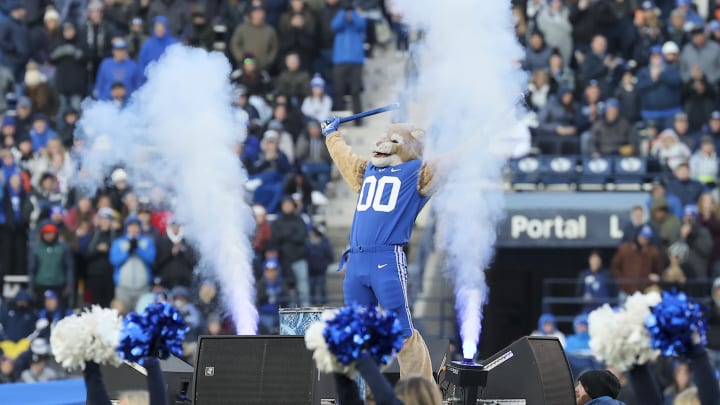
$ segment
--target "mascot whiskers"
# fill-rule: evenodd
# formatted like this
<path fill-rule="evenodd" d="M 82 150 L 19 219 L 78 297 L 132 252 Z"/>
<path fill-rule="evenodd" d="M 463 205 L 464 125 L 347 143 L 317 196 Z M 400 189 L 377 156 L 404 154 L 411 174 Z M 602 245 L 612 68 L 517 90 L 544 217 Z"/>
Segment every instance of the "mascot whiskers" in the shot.
<path fill-rule="evenodd" d="M 395 313 L 403 328 L 404 345 L 398 356 L 401 378 L 413 374 L 420 374 L 432 380 L 432 366 L 428 350 L 423 339 L 413 325 L 407 296 L 407 262 L 403 248 L 409 241 L 415 219 L 430 197 L 433 184 L 432 166 L 422 160 L 422 145 L 416 136 L 419 131 L 407 124 L 391 124 L 385 134 L 374 144 L 371 159 L 364 159 L 355 154 L 338 131 L 339 119 L 334 117 L 323 123 L 323 131 L 330 154 L 344 179 L 354 191 L 359 193 L 350 236 L 350 247 L 343 256 L 341 266 L 346 263 L 346 273 L 343 285 L 345 305 L 355 304 L 367 306 L 381 305 L 384 309 Z"/>

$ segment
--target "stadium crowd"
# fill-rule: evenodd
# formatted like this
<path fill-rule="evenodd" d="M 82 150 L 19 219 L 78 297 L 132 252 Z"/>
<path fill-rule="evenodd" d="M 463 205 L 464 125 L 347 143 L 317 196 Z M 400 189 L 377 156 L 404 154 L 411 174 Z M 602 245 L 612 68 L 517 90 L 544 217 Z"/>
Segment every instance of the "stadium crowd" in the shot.
<path fill-rule="evenodd" d="M 28 288 L 3 301 L 0 311 L 0 382 L 43 381 L 64 375 L 48 355 L 48 327 L 74 309 L 89 303 L 115 307 L 122 313 L 140 309 L 158 297 L 174 302 L 189 324 L 187 356 L 197 335 L 228 333 L 233 327 L 218 305 L 218 284 L 192 276 L 198 257 L 184 237 L 182 224 L 174 221 L 167 197 L 172 189 L 133 190 L 125 167 L 114 169 L 97 195 L 84 195 L 72 186 L 78 166 L 76 127 L 86 97 L 109 101 L 122 109 L 134 91 L 145 82 L 145 68 L 176 42 L 225 53 L 233 66 L 237 114 L 248 122 L 248 136 L 237 147 L 238 157 L 250 174 L 257 230 L 252 241 L 261 331 L 277 332 L 277 309 L 282 305 L 321 305 L 327 301 L 324 274 L 334 257 L 323 227 L 312 218 L 330 177 L 331 162 L 318 125 L 335 110 L 361 111 L 363 65 L 377 44 L 393 43 L 400 54 L 408 49 L 409 29 L 390 1 L 296 0 L 25 0 L 0 3 L 0 135 L 0 275 L 29 275 Z M 526 97 L 532 142 L 539 153 L 585 156 L 640 156 L 654 158 L 663 169 L 645 205 L 634 207 L 624 240 L 606 271 L 598 254 L 590 254 L 589 268 L 579 276 L 578 295 L 586 301 L 585 313 L 602 302 L 665 282 L 681 284 L 720 276 L 720 213 L 715 185 L 719 166 L 716 150 L 720 144 L 720 2 L 708 1 L 701 7 L 688 0 L 513 0 L 517 38 L 527 51 L 523 66 L 530 75 Z M 720 280 L 713 283 L 710 348 L 720 354 Z M 577 334 L 567 338 L 567 352 L 587 355 L 587 321 L 581 316 L 575 324 Z M 662 380 L 671 392 L 680 392 L 689 383 L 681 362 L 669 371 L 675 378 Z M 552 316 L 542 317 L 537 333 L 556 334 Z"/>
<path fill-rule="evenodd" d="M 252 179 L 248 184 L 258 228 L 252 241 L 261 333 L 277 333 L 279 305 L 308 306 L 326 303 L 325 274 L 334 257 L 322 224 L 314 222 L 315 204 L 325 201 L 323 193 L 330 177 L 331 161 L 318 125 L 334 110 L 361 110 L 363 64 L 377 44 L 396 48 L 399 53 L 407 51 L 407 28 L 391 5 L 379 0 L 346 1 L 336 0 L 24 0 L 0 2 L 0 104 L 2 144 L 0 150 L 0 289 L 7 292 L 0 309 L 0 383 L 42 381 L 63 377 L 64 372 L 49 355 L 48 338 L 51 325 L 76 309 L 92 303 L 115 308 L 121 313 L 140 310 L 155 299 L 170 300 L 181 312 L 191 328 L 186 353 L 191 358 L 197 334 L 232 333 L 232 324 L 218 304 L 219 287 L 213 280 L 201 280 L 193 273 L 199 256 L 187 242 L 182 225 L 172 218 L 171 191 L 157 186 L 142 190 L 129 182 L 127 166 L 112 168 L 98 192 L 88 196 L 75 187 L 74 177 L 80 166 L 81 129 L 76 127 L 86 99 L 107 100 L 121 110 L 146 79 L 145 68 L 176 43 L 224 53 L 232 65 L 236 113 L 247 125 L 247 138 L 239 133 L 236 153 Z"/>

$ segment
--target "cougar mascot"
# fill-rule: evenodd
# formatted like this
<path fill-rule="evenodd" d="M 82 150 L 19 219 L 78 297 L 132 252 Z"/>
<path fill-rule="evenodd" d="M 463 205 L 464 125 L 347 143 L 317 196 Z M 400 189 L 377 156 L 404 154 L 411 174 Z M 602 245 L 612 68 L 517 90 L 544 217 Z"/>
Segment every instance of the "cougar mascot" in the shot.
<path fill-rule="evenodd" d="M 345 180 L 355 192 L 359 193 L 350 236 L 350 247 L 343 255 L 341 266 L 346 263 L 346 273 L 343 285 L 345 304 L 375 306 L 379 303 L 383 308 L 396 314 L 403 328 L 404 345 L 398 356 L 401 378 L 411 374 L 420 374 L 432 380 L 432 365 L 426 344 L 412 323 L 407 294 L 407 262 L 403 247 L 408 243 L 415 219 L 430 197 L 433 174 L 429 165 L 421 160 L 422 144 L 416 139 L 413 127 L 406 124 L 394 124 L 389 126 L 386 133 L 374 144 L 371 160 L 359 157 L 343 139 L 338 129 L 340 119 L 333 117 L 323 123 L 323 132 L 331 156 Z"/>

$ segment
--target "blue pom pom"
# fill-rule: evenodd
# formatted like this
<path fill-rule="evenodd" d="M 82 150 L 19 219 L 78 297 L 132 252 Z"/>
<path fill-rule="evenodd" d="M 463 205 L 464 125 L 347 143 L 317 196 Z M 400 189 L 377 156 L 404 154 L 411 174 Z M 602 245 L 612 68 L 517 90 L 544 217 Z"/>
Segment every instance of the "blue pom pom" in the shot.
<path fill-rule="evenodd" d="M 397 352 L 401 349 L 403 344 L 402 329 L 395 315 L 391 313 L 384 313 L 375 308 L 368 308 L 360 306 L 341 307 L 334 318 L 327 321 L 323 334 L 329 349 L 336 357 L 340 363 L 347 366 L 363 356 L 370 356 L 379 364 L 387 364 Z"/>
<path fill-rule="evenodd" d="M 145 357 L 158 357 L 165 360 L 171 354 L 182 356 L 182 344 L 188 329 L 187 325 L 179 312 L 169 303 L 160 302 L 149 305 L 145 310 L 142 315 L 134 312 L 127 315 L 123 322 L 123 326 L 120 336 L 120 341 L 117 351 L 124 360 L 141 363 Z"/>
<path fill-rule="evenodd" d="M 701 305 L 688 298 L 686 294 L 674 291 L 662 293 L 663 297 L 662 301 L 651 309 L 651 313 L 646 320 L 645 325 L 649 332 L 652 347 L 661 351 L 663 356 L 684 356 L 691 350 L 694 345 L 707 345 L 707 325 Z"/>

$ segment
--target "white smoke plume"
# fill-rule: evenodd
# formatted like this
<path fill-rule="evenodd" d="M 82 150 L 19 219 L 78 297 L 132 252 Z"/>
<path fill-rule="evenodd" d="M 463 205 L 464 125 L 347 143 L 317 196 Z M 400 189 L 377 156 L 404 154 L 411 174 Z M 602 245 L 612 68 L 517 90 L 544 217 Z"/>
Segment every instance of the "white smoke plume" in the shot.
<path fill-rule="evenodd" d="M 239 334 L 256 334 L 257 314 L 254 304 L 254 283 L 251 263 L 253 255 L 248 236 L 255 227 L 251 210 L 245 199 L 243 186 L 248 178 L 233 148 L 246 136 L 243 123 L 236 119 L 231 105 L 232 89 L 229 79 L 231 68 L 224 55 L 176 45 L 167 50 L 159 61 L 149 67 L 147 83 L 134 94 L 126 107 L 120 110 L 108 102 L 92 102 L 85 105 L 83 116 L 79 124 L 79 133 L 84 142 L 80 155 L 83 170 L 79 175 L 80 187 L 93 190 L 102 183 L 104 177 L 113 166 L 122 165 L 128 169 L 130 181 L 138 193 L 147 192 L 155 185 L 169 191 L 166 201 L 172 199 L 174 215 L 184 224 L 184 234 L 200 254 L 199 269 L 220 283 L 226 308 L 232 315 Z"/>
<path fill-rule="evenodd" d="M 519 126 L 520 102 L 526 78 L 518 63 L 525 56 L 514 35 L 510 0 L 457 0 L 450 2 L 431 0 L 398 0 L 398 5 L 406 21 L 413 26 L 423 28 L 424 36 L 419 55 L 419 75 L 412 90 L 405 92 L 414 96 L 418 108 L 410 108 L 410 121 L 421 122 L 429 126 L 425 158 L 437 162 L 442 183 L 432 203 L 438 218 L 438 235 L 447 256 L 448 276 L 453 282 L 464 357 L 473 358 L 476 352 L 481 330 L 482 310 L 488 294 L 484 271 L 493 259 L 497 224 L 504 216 L 504 203 L 501 179 L 502 168 L 513 149 Z"/>

